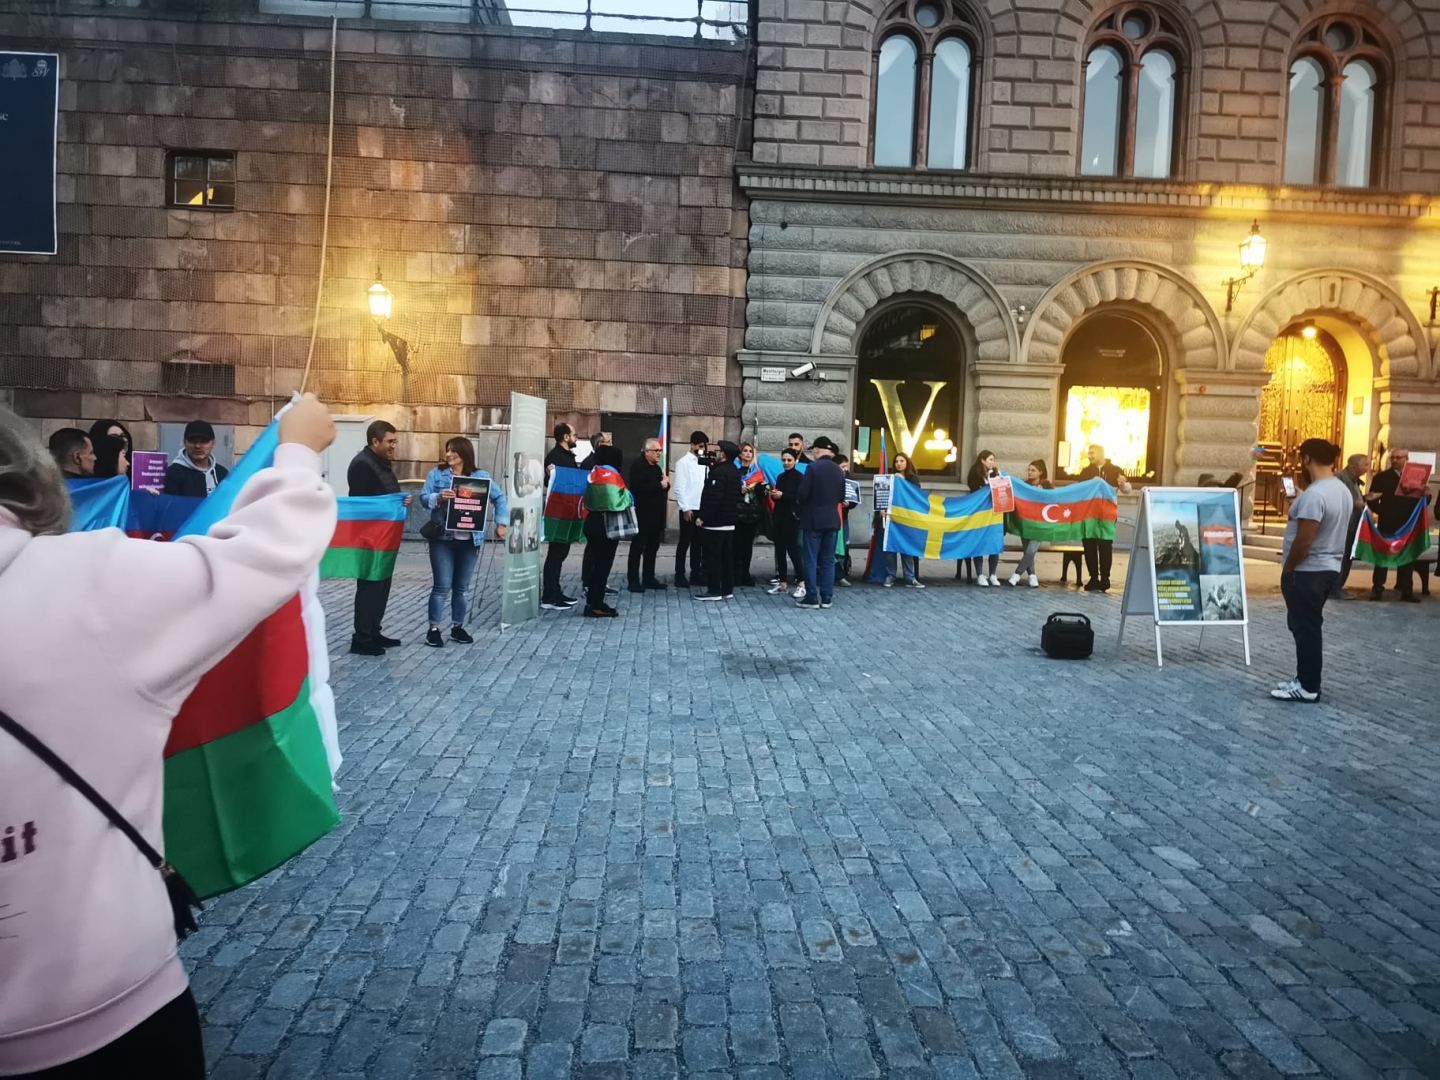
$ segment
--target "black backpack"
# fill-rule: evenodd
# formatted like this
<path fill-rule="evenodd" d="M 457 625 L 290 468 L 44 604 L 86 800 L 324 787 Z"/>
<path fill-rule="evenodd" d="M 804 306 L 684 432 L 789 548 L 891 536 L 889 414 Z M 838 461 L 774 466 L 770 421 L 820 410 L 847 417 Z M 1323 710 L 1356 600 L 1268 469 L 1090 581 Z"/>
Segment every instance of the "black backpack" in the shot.
<path fill-rule="evenodd" d="M 1093 654 L 1094 634 L 1087 616 L 1077 613 L 1054 613 L 1049 616 L 1042 629 L 1041 644 L 1043 651 L 1053 659 L 1087 659 Z"/>

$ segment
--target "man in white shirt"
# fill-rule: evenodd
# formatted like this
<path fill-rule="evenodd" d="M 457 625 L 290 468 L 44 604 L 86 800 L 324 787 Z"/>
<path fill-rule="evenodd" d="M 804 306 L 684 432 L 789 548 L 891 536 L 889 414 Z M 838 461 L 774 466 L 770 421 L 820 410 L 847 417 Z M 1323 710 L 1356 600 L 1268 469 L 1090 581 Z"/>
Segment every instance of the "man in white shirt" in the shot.
<path fill-rule="evenodd" d="M 678 459 L 675 464 L 673 489 L 679 514 L 679 534 L 676 552 L 676 567 L 674 583 L 677 588 L 689 588 L 690 581 L 685 572 L 687 551 L 690 557 L 690 576 L 698 584 L 704 581 L 701 533 L 694 522 L 709 471 L 708 458 L 702 457 L 707 451 L 709 440 L 705 432 L 696 429 L 690 436 L 690 452 Z"/>
<path fill-rule="evenodd" d="M 1290 505 L 1284 538 L 1281 587 L 1287 610 L 1287 621 L 1296 645 L 1296 678 L 1280 683 L 1271 693 L 1275 699 L 1314 703 L 1320 697 L 1323 654 L 1323 607 L 1339 579 L 1344 553 L 1349 540 L 1348 527 L 1354 499 L 1346 485 L 1334 475 L 1340 449 L 1326 439 L 1307 439 L 1299 448 L 1301 463 L 1310 481 L 1303 492 Z"/>

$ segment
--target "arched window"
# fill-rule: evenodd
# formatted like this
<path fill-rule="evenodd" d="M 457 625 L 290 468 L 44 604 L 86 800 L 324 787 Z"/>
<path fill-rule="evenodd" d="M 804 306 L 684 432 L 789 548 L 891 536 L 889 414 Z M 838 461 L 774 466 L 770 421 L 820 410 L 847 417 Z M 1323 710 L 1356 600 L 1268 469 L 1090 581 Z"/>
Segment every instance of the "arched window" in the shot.
<path fill-rule="evenodd" d="M 1156 482 L 1162 447 L 1164 360 L 1160 343 L 1145 325 L 1127 314 L 1113 310 L 1103 310 L 1082 322 L 1071 334 L 1062 351 L 1063 372 L 1060 383 L 1060 445 L 1057 460 L 1060 477 L 1073 477 L 1085 466 L 1087 446 L 1098 443 L 1130 479 Z"/>
<path fill-rule="evenodd" d="M 1319 21 L 1302 35 L 1291 67 L 1287 109 L 1284 177 L 1285 183 L 1350 187 L 1373 187 L 1381 183 L 1382 139 L 1388 64 L 1377 36 L 1351 16 L 1336 16 Z"/>
<path fill-rule="evenodd" d="M 904 34 L 893 34 L 883 42 L 879 51 L 875 119 L 875 146 L 874 161 L 875 165 L 909 167 L 914 160 L 917 49 L 912 40 Z"/>
<path fill-rule="evenodd" d="M 1086 54 L 1080 171 L 1084 175 L 1166 178 L 1176 175 L 1182 118 L 1181 108 L 1185 54 L 1179 29 L 1169 18 L 1147 5 L 1133 4 L 1117 9 L 1096 25 Z"/>
<path fill-rule="evenodd" d="M 897 0 L 880 21 L 876 57 L 875 111 L 872 120 L 873 163 L 878 166 L 964 169 L 971 166 L 978 35 L 957 0 Z"/>

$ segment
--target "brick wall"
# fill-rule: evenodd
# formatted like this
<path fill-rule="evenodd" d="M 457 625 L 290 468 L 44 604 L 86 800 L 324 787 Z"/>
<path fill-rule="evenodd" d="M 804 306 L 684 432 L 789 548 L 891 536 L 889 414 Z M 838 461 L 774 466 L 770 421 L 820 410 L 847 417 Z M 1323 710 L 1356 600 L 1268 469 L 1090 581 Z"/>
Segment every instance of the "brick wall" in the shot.
<path fill-rule="evenodd" d="M 679 421 L 721 425 L 739 412 L 739 376 L 732 359 L 742 335 L 747 216 L 733 179 L 735 149 L 744 134 L 746 52 L 733 45 L 677 39 L 347 21 L 339 33 L 328 269 L 309 386 L 346 411 L 389 416 L 407 433 L 404 458 L 433 461 L 444 435 L 472 428 L 515 389 L 546 396 L 554 412 L 592 430 L 601 413 L 658 413 L 665 395 Z M 56 49 L 62 56 L 59 168 L 60 254 L 52 258 L 0 257 L 0 384 L 16 407 L 53 425 L 106 414 L 133 420 L 142 443 L 153 437 L 150 423 L 199 415 L 242 426 L 240 445 L 300 381 L 310 343 L 325 196 L 330 30 L 325 21 L 209 15 L 201 21 L 135 11 L 84 16 L 0 14 L 0 39 L 13 49 Z M 181 147 L 237 152 L 237 204 L 233 212 L 165 208 L 165 151 Z M 161 366 L 176 357 L 237 365 L 234 399 L 179 398 L 161 394 Z M 407 385 L 366 313 L 364 294 L 378 266 L 394 296 L 393 329 L 419 349 Z"/>
<path fill-rule="evenodd" d="M 1314 14 L 1348 10 L 1364 15 L 1387 39 L 1396 68 L 1386 163 L 1390 189 L 1431 193 L 1440 191 L 1440 0 L 1175 0 L 1157 5 L 1174 13 L 1193 45 L 1185 113 L 1189 123 L 1181 179 L 1246 184 L 1279 184 L 1282 156 L 1284 102 L 1292 44 Z M 867 163 L 876 23 L 892 0 L 759 0 L 755 159 L 760 162 L 802 165 L 860 166 Z M 979 0 L 969 6 L 982 37 L 978 106 L 979 172 L 1060 176 L 1076 174 L 1083 50 L 1088 31 L 1113 4 L 1110 0 Z"/>

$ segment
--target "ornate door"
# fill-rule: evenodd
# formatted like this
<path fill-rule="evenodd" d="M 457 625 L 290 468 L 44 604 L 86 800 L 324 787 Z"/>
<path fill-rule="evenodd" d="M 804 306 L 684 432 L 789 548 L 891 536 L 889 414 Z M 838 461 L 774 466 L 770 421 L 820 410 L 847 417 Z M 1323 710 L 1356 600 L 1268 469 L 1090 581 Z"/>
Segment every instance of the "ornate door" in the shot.
<path fill-rule="evenodd" d="M 1307 439 L 1318 437 L 1338 442 L 1344 389 L 1343 368 L 1325 334 L 1318 332 L 1308 338 L 1297 332 L 1289 332 L 1276 339 L 1266 355 L 1265 365 L 1272 378 L 1262 391 L 1258 440 L 1277 469 L 1287 472 L 1298 466 L 1298 446 Z"/>

